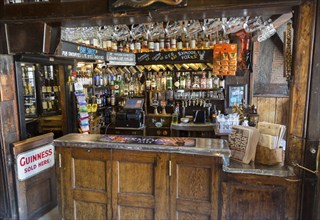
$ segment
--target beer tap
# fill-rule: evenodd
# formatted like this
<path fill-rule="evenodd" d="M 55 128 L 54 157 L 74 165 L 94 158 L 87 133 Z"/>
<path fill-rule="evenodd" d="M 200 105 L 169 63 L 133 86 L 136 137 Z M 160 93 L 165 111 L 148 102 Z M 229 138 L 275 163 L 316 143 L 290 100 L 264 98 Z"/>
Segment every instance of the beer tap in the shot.
<path fill-rule="evenodd" d="M 185 111 L 186 105 L 185 101 L 182 101 L 182 117 L 185 117 Z"/>

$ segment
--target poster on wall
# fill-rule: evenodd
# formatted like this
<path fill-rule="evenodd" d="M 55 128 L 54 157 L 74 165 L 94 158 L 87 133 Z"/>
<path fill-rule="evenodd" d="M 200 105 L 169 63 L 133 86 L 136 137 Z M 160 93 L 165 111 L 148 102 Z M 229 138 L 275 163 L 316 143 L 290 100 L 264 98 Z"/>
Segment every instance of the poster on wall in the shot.
<path fill-rule="evenodd" d="M 228 85 L 227 88 L 227 106 L 228 108 L 232 108 L 233 106 L 243 104 L 247 105 L 247 85 L 245 84 L 238 84 L 236 85 Z"/>
<path fill-rule="evenodd" d="M 152 10 L 153 9 L 163 9 L 175 7 L 183 7 L 187 6 L 187 0 L 110 0 L 109 3 L 109 11 L 112 12 L 117 12 L 134 11 L 144 9 L 142 10 L 148 9 Z"/>

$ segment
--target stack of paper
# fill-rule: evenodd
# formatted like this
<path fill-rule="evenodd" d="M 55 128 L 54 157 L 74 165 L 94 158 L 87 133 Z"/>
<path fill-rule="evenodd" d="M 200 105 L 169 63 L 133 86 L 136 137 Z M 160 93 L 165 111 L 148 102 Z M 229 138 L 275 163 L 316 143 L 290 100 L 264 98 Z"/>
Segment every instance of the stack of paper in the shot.
<path fill-rule="evenodd" d="M 259 130 L 253 127 L 243 126 L 233 126 L 232 129 L 232 133 L 228 136 L 229 145 L 231 152 L 231 158 L 235 159 L 247 164 L 251 162 L 249 161 L 254 161 L 256 152 L 256 148 L 259 140 Z"/>
<path fill-rule="evenodd" d="M 257 127 L 260 133 L 260 137 L 256 152 L 256 161 L 262 164 L 269 165 L 273 165 L 278 164 L 283 162 L 283 150 L 285 147 L 285 142 L 283 139 L 285 134 L 286 128 L 284 125 L 276 124 L 265 122 L 259 122 Z"/>
<path fill-rule="evenodd" d="M 281 147 L 285 147 L 280 145 L 282 145 L 282 140 L 283 140 L 286 129 L 286 127 L 285 126 L 280 124 L 276 124 L 265 122 L 259 122 L 257 127 L 261 135 L 260 136 L 260 137 L 258 145 L 261 146 L 266 147 L 270 149 L 275 149 Z"/>

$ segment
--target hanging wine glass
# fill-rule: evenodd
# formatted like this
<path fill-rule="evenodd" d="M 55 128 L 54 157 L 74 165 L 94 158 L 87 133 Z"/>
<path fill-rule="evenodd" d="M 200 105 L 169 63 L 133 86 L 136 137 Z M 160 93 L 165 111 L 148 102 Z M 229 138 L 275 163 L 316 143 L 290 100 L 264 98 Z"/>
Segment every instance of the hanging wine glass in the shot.
<path fill-rule="evenodd" d="M 214 19 L 204 19 L 203 26 L 202 24 L 202 29 L 205 34 L 212 34 L 217 32 L 221 30 L 222 30 L 222 20 L 221 22 L 220 18 L 216 18 Z"/>
<path fill-rule="evenodd" d="M 184 23 L 183 30 L 184 32 L 187 36 L 194 35 L 201 31 L 202 29 L 202 27 L 199 21 L 200 20 L 190 20 L 185 22 Z"/>
<path fill-rule="evenodd" d="M 136 25 L 134 24 L 131 26 L 130 35 L 134 40 L 136 40 L 140 38 L 144 37 L 147 32 L 146 27 L 144 24 L 138 24 Z"/>
<path fill-rule="evenodd" d="M 273 26 L 272 21 L 270 18 L 269 20 L 264 22 L 264 25 L 260 30 L 258 34 L 257 40 L 259 41 L 257 42 L 261 42 L 266 40 L 272 36 L 276 33 L 276 29 Z"/>
<path fill-rule="evenodd" d="M 225 35 L 238 32 L 239 31 L 242 29 L 243 29 L 243 25 L 245 21 L 243 17 L 232 17 L 230 18 L 225 20 L 222 25 L 224 32 Z"/>
<path fill-rule="evenodd" d="M 160 23 L 149 23 L 145 25 L 146 27 L 148 36 L 152 39 L 160 36 L 165 33 L 165 31 L 163 27 L 163 23 L 161 22 L 162 23 L 158 22 Z"/>
<path fill-rule="evenodd" d="M 165 32 L 168 37 L 173 37 L 178 35 L 180 31 L 181 28 L 180 27 L 177 21 L 169 22 L 171 21 L 167 22 L 165 29 Z"/>
<path fill-rule="evenodd" d="M 255 31 L 260 29 L 263 25 L 263 22 L 261 17 L 259 16 L 253 17 L 247 16 L 246 19 L 245 23 L 243 25 L 244 30 L 248 33 L 251 33 Z"/>
<path fill-rule="evenodd" d="M 118 41 L 122 41 L 127 39 L 130 35 L 130 31 L 127 25 L 115 25 L 114 28 L 113 38 L 114 38 Z"/>

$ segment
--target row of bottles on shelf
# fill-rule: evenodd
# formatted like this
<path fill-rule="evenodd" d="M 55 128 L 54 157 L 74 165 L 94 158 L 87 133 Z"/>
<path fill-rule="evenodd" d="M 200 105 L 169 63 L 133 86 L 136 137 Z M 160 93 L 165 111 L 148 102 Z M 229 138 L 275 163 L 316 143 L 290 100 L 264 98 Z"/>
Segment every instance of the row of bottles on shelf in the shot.
<path fill-rule="evenodd" d="M 136 40 L 131 39 L 118 41 L 115 39 L 108 39 L 99 41 L 99 40 L 94 38 L 89 41 L 79 42 L 81 43 L 104 49 L 105 50 L 115 52 L 129 52 L 133 53 L 152 52 L 168 51 L 187 50 L 208 49 L 212 49 L 215 44 L 230 43 L 229 35 L 224 35 L 223 32 L 218 32 L 214 35 L 194 34 L 190 36 L 187 36 L 184 34 L 177 36 L 170 36 L 162 35 L 157 37 L 151 38 L 147 36 Z"/>
<path fill-rule="evenodd" d="M 224 88 L 224 78 L 216 76 L 217 75 L 212 76 L 211 72 L 202 71 L 200 72 L 177 72 L 173 73 L 169 72 L 158 72 L 150 73 L 149 71 L 146 81 L 146 90 L 156 91 L 171 90 L 175 89 L 176 90 L 182 89 L 185 90 L 217 90 L 220 88 Z"/>
<path fill-rule="evenodd" d="M 22 66 L 22 79 L 24 91 L 24 95 L 27 96 L 34 96 L 35 91 L 34 86 L 35 88 L 34 68 L 35 67 L 31 66 L 25 65 L 26 66 Z"/>
<path fill-rule="evenodd" d="M 172 72 L 168 71 L 162 72 L 147 72 L 146 77 L 141 73 L 137 74 L 127 73 L 95 74 L 93 77 L 91 72 L 84 72 L 80 71 L 76 73 L 77 81 L 82 83 L 83 85 L 108 86 L 114 86 L 117 91 L 121 87 L 123 87 L 126 96 L 126 90 L 131 91 L 135 91 L 135 95 L 139 95 L 143 94 L 144 86 L 146 90 L 155 90 L 159 91 L 163 90 L 184 89 L 212 89 L 217 90 L 220 88 L 224 88 L 224 78 L 220 76 L 214 75 L 209 71 L 189 72 Z M 136 87 L 134 90 L 133 88 L 137 86 L 143 87 L 138 92 Z"/>

